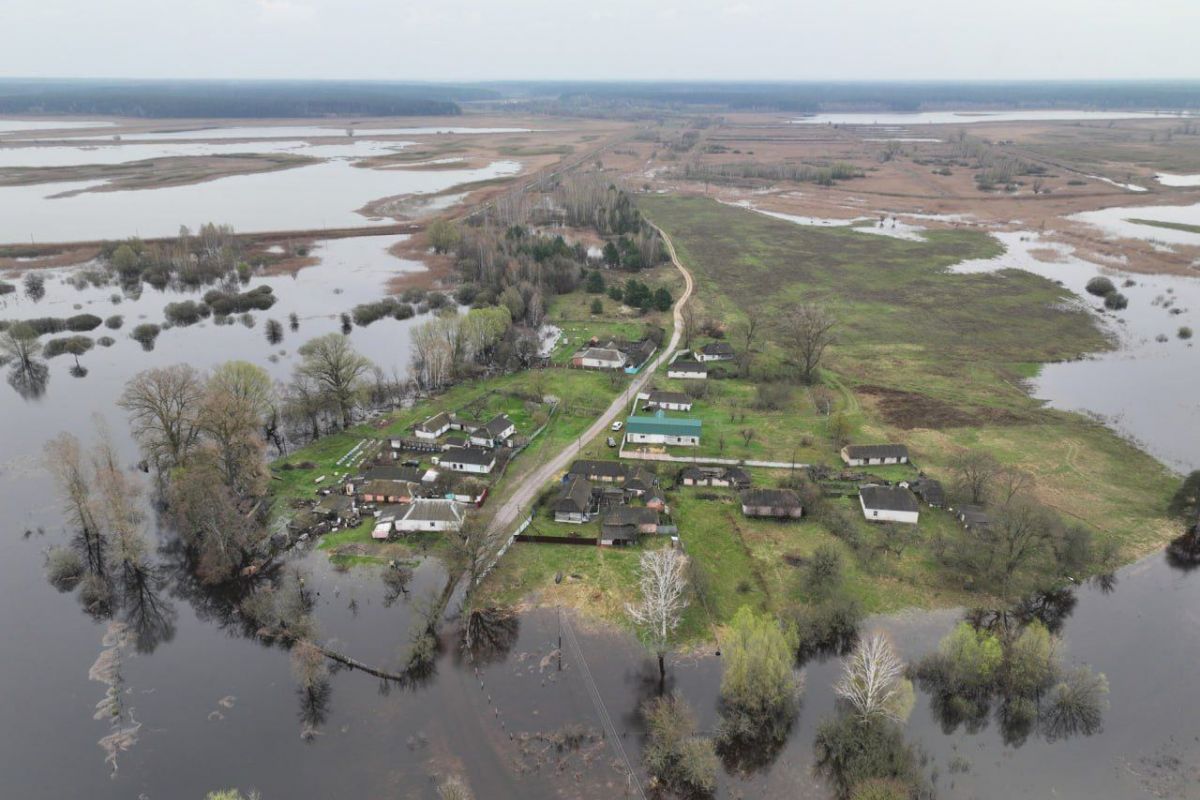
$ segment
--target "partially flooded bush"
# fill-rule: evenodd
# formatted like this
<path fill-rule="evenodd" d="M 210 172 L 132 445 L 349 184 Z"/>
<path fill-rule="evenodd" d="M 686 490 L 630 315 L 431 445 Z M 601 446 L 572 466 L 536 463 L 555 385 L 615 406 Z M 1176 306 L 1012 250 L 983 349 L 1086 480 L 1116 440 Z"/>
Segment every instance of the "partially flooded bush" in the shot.
<path fill-rule="evenodd" d="M 50 549 L 46 557 L 46 570 L 47 578 L 51 584 L 60 589 L 69 589 L 75 586 L 84 576 L 84 567 L 82 559 L 76 551 L 67 547 L 57 546 Z"/>
<path fill-rule="evenodd" d="M 95 342 L 91 337 L 81 335 L 49 339 L 43 347 L 43 355 L 47 358 L 52 358 L 60 355 L 67 354 L 78 356 L 93 348 Z"/>
<path fill-rule="evenodd" d="M 115 343 L 115 339 L 109 336 L 101 336 L 96 340 L 96 344 L 105 348 L 110 347 Z"/>
<path fill-rule="evenodd" d="M 1128 298 L 1123 294 L 1114 290 L 1113 292 L 1105 296 L 1104 304 L 1107 309 L 1114 310 L 1124 310 L 1128 305 Z"/>
<path fill-rule="evenodd" d="M 203 303 L 189 300 L 167 304 L 164 309 L 164 318 L 173 325 L 186 326 L 194 324 L 210 315 L 211 309 Z"/>
<path fill-rule="evenodd" d="M 1191 339 L 1193 335 L 1193 331 L 1190 327 L 1186 326 L 1182 326 L 1178 329 L 1177 334 L 1178 338 L 1185 340 Z"/>
<path fill-rule="evenodd" d="M 13 293 L 16 291 L 16 286 L 10 283 L 0 281 L 0 296 L 1 296 Z"/>
<path fill-rule="evenodd" d="M 146 351 L 153 350 L 155 341 L 162 330 L 159 325 L 151 323 L 144 323 L 136 326 L 132 331 L 130 335 L 132 339 L 139 342 Z"/>
<path fill-rule="evenodd" d="M 93 330 L 101 325 L 103 321 L 100 317 L 90 314 L 80 314 L 68 318 L 65 322 L 66 329 L 75 332 L 85 332 Z"/>
<path fill-rule="evenodd" d="M 217 289 L 211 290 L 203 295 L 203 300 L 211 309 L 213 313 L 220 315 L 238 314 L 254 310 L 266 310 L 273 306 L 276 301 L 272 288 L 268 285 L 263 285 L 242 293 L 221 291 Z"/>
<path fill-rule="evenodd" d="M 1106 297 L 1116 291 L 1116 287 L 1109 278 L 1101 276 L 1097 276 L 1088 281 L 1085 288 L 1091 294 L 1102 297 Z"/>
<path fill-rule="evenodd" d="M 124 319 L 122 315 L 113 315 L 104 320 L 105 327 L 111 330 L 119 330 L 123 325 Z"/>

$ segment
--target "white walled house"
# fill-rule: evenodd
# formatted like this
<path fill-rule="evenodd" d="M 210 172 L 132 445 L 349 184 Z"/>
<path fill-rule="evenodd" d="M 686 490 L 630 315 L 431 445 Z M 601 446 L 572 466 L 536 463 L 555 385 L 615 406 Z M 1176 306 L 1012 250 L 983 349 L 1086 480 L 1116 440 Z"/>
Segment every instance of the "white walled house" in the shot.
<path fill-rule="evenodd" d="M 636 416 L 628 417 L 626 424 L 627 440 L 632 443 L 643 444 L 656 444 L 690 446 L 699 446 L 702 423 L 699 419 Z"/>
<path fill-rule="evenodd" d="M 861 487 L 859 492 L 860 502 L 864 516 L 868 521 L 879 522 L 892 522 L 917 525 L 919 517 L 918 503 L 915 496 L 906 488 L 895 486 L 866 485 Z"/>
<path fill-rule="evenodd" d="M 436 439 L 445 433 L 450 429 L 450 417 L 444 411 L 419 423 L 414 426 L 414 433 L 417 438 L 432 440 Z"/>
<path fill-rule="evenodd" d="M 721 361 L 729 361 L 734 359 L 736 354 L 732 346 L 726 342 L 716 341 L 707 344 L 700 348 L 693 350 L 693 356 L 698 362 Z"/>
<path fill-rule="evenodd" d="M 644 399 L 650 404 L 660 409 L 674 411 L 690 411 L 693 406 L 693 399 L 683 393 L 675 392 L 651 390 Z"/>
<path fill-rule="evenodd" d="M 572 358 L 572 364 L 577 367 L 597 369 L 623 369 L 626 365 L 626 355 L 614 348 L 589 347 L 575 353 Z"/>
<path fill-rule="evenodd" d="M 866 466 L 900 464 L 909 463 L 909 454 L 906 446 L 898 444 L 880 444 L 876 445 L 848 445 L 842 448 L 841 455 L 843 462 L 850 466 Z"/>
<path fill-rule="evenodd" d="M 470 435 L 470 444 L 482 447 L 495 447 L 507 441 L 516 431 L 515 423 L 505 414 L 500 414 L 484 425 L 474 430 Z"/>
<path fill-rule="evenodd" d="M 493 451 L 476 448 L 452 448 L 441 455 L 438 461 L 439 466 L 457 472 L 480 474 L 489 474 L 495 466 L 496 457 Z"/>
<path fill-rule="evenodd" d="M 678 361 L 668 366 L 667 371 L 668 378 L 681 379 L 696 379 L 703 380 L 708 378 L 708 368 L 703 364 L 693 361 Z"/>
<path fill-rule="evenodd" d="M 406 507 L 404 513 L 396 518 L 394 525 L 395 529 L 400 532 L 435 531 L 456 531 L 462 528 L 464 513 L 461 505 L 453 500 L 439 499 L 422 499 L 414 502 Z"/>

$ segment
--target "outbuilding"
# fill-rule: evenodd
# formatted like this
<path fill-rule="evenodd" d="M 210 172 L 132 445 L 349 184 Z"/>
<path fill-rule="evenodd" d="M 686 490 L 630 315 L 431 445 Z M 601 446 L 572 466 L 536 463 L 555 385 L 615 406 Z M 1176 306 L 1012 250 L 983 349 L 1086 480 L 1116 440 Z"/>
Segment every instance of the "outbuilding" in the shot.
<path fill-rule="evenodd" d="M 899 444 L 877 444 L 873 445 L 848 445 L 842 448 L 841 455 L 844 462 L 850 466 L 868 466 L 898 464 L 908 463 L 909 457 L 907 446 Z"/>
<path fill-rule="evenodd" d="M 484 425 L 471 432 L 470 439 L 471 444 L 483 447 L 496 447 L 506 442 L 516 431 L 515 423 L 505 414 L 499 414 Z"/>
<path fill-rule="evenodd" d="M 445 433 L 450 429 L 450 418 L 447 413 L 441 412 L 419 423 L 414 426 L 414 434 L 417 438 L 431 440 L 436 439 Z"/>
<path fill-rule="evenodd" d="M 875 522 L 893 522 L 907 524 L 918 524 L 919 510 L 916 498 L 908 489 L 898 486 L 864 485 L 859 490 L 860 502 L 864 516 L 867 520 Z"/>
<path fill-rule="evenodd" d="M 693 355 L 697 361 L 701 362 L 716 361 L 728 361 L 733 360 L 735 356 L 735 352 L 732 346 L 726 342 L 720 341 L 715 341 L 706 344 L 702 347 L 693 351 Z"/>
<path fill-rule="evenodd" d="M 625 368 L 626 362 L 626 356 L 619 350 L 615 348 L 588 347 L 576 352 L 572 358 L 572 364 L 577 367 L 596 369 L 608 369 L 613 370 Z"/>
<path fill-rule="evenodd" d="M 646 397 L 647 403 L 655 408 L 670 411 L 690 411 L 693 406 L 693 399 L 684 393 L 655 390 L 651 390 Z"/>

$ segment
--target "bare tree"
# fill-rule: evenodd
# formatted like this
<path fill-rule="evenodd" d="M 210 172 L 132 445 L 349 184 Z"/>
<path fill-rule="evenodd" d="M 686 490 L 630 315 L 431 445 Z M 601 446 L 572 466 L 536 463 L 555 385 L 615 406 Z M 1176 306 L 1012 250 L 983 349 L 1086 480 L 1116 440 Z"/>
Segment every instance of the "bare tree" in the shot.
<path fill-rule="evenodd" d="M 489 531 L 487 524 L 474 514 L 467 514 L 460 529 L 452 534 L 450 538 L 455 561 L 469 578 L 468 593 L 472 590 L 481 578 L 491 556 L 496 550 L 502 535 Z"/>
<path fill-rule="evenodd" d="M 642 598 L 638 604 L 626 604 L 627 612 L 641 629 L 647 643 L 656 652 L 660 673 L 660 690 L 665 682 L 665 656 L 670 646 L 672 636 L 681 621 L 682 613 L 688 603 L 685 593 L 687 586 L 687 558 L 676 549 L 668 548 L 644 551 L 641 557 L 639 568 L 639 582 Z"/>
<path fill-rule="evenodd" d="M 1025 494 L 1032 490 L 1034 483 L 1033 476 L 1014 467 L 1003 467 L 995 474 L 993 482 L 994 488 L 995 502 L 1000 505 L 1007 505 L 1016 498 Z"/>
<path fill-rule="evenodd" d="M 1001 468 L 999 462 L 988 453 L 977 451 L 966 451 L 954 457 L 951 465 L 955 474 L 958 491 L 972 503 L 977 505 L 986 503 L 994 480 Z"/>
<path fill-rule="evenodd" d="M 746 428 L 739 431 L 744 441 L 745 447 L 749 447 L 755 435 L 755 430 L 751 428 Z"/>
<path fill-rule="evenodd" d="M 363 380 L 369 371 L 372 362 L 356 352 L 347 337 L 332 333 L 312 339 L 298 349 L 303 361 L 297 366 L 297 371 L 315 381 L 333 405 L 337 406 L 343 428 L 351 427 L 353 412 L 359 401 L 363 386 Z"/>
<path fill-rule="evenodd" d="M 68 433 L 62 433 L 46 443 L 44 451 L 46 466 L 54 477 L 67 514 L 82 534 L 89 572 L 103 572 L 104 557 L 101 525 L 81 447 L 77 438 Z"/>
<path fill-rule="evenodd" d="M 680 314 L 682 326 L 683 346 L 684 349 L 691 349 L 692 341 L 696 334 L 698 327 L 698 322 L 697 313 L 694 305 L 694 301 L 690 301 L 682 305 L 680 310 Z"/>
<path fill-rule="evenodd" d="M 896 654 L 890 641 L 884 633 L 877 631 L 860 641 L 845 663 L 843 676 L 835 686 L 835 693 L 850 704 L 862 719 L 881 718 L 901 723 L 910 711 L 913 698 L 912 686 L 904 676 L 905 666 Z"/>
<path fill-rule="evenodd" d="M 844 412 L 839 411 L 828 417 L 826 423 L 830 438 L 835 447 L 840 448 L 848 444 L 851 428 L 850 422 Z"/>
<path fill-rule="evenodd" d="M 783 322 L 782 338 L 792 352 L 791 357 L 800 370 L 800 379 L 807 384 L 811 384 L 822 359 L 825 350 L 834 340 L 832 331 L 838 322 L 822 308 L 813 304 L 805 304 L 797 307 L 787 314 Z"/>
<path fill-rule="evenodd" d="M 117 404 L 129 413 L 134 437 L 138 442 L 144 457 L 153 465 L 161 478 L 168 470 L 183 463 L 200 436 L 199 413 L 203 397 L 203 383 L 200 375 L 192 366 L 180 364 L 167 367 L 145 370 L 134 376 L 126 385 Z"/>
<path fill-rule="evenodd" d="M 745 309 L 744 318 L 733 325 L 733 332 L 741 376 L 746 378 L 749 374 L 753 358 L 753 349 L 759 338 L 760 316 L 756 309 Z"/>

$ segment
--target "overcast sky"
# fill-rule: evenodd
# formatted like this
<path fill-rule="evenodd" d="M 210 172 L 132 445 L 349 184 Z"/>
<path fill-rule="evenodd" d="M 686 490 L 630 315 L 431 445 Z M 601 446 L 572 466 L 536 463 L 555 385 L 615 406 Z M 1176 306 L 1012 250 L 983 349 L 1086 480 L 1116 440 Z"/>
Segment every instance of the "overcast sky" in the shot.
<path fill-rule="evenodd" d="M 297 78 L 356 78 L 401 80 L 562 79 L 766 79 L 775 80 L 960 79 L 1200 78 L 1200 0 L 789 0 L 214 0 L 0 0 L 0 75 L 43 77 Z"/>

